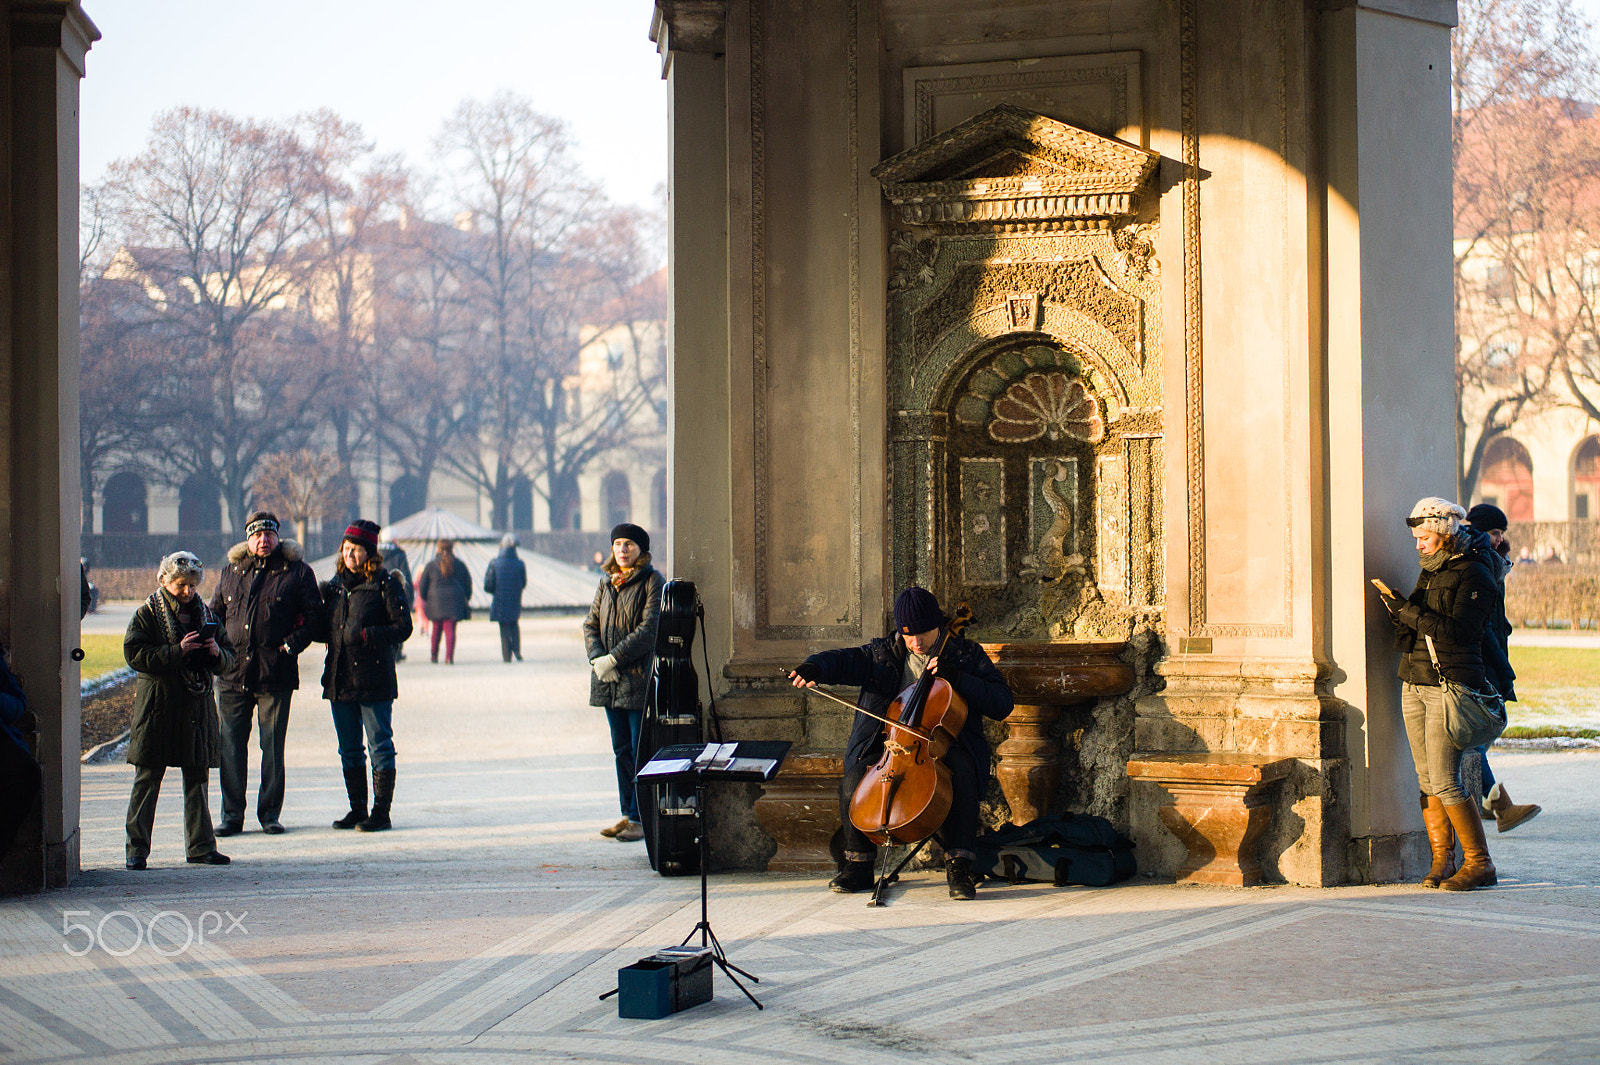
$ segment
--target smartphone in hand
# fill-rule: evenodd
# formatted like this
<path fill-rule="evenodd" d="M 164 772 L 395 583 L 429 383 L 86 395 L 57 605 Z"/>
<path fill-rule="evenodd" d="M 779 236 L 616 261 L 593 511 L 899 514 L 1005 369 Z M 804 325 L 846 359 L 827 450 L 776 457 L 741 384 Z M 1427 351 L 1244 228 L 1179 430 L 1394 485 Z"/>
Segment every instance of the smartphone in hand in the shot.
<path fill-rule="evenodd" d="M 1391 598 L 1401 598 L 1379 578 L 1372 578 L 1371 582 L 1377 589 L 1381 593 L 1385 596 Z"/>

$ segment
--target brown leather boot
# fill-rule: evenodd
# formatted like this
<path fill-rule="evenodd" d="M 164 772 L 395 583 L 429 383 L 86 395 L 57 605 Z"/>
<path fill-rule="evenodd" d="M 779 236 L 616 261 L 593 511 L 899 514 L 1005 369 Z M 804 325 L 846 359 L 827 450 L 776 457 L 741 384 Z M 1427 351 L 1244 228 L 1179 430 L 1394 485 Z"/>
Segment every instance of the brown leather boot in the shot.
<path fill-rule="evenodd" d="M 1502 784 L 1497 782 L 1485 798 L 1485 804 L 1493 813 L 1499 833 L 1508 832 L 1531 819 L 1541 812 L 1542 808 L 1536 804 L 1516 804 L 1512 803 Z"/>
<path fill-rule="evenodd" d="M 1482 820 L 1476 803 L 1469 800 L 1458 804 L 1444 806 L 1446 813 L 1463 849 L 1463 863 L 1455 875 L 1442 882 L 1442 889 L 1448 891 L 1468 891 L 1481 886 L 1494 886 L 1497 882 L 1496 870 L 1489 856 Z"/>
<path fill-rule="evenodd" d="M 1422 810 L 1432 857 L 1432 865 L 1421 886 L 1425 888 L 1436 889 L 1456 872 L 1455 851 L 1455 834 L 1445 808 L 1436 796 L 1421 795 Z"/>

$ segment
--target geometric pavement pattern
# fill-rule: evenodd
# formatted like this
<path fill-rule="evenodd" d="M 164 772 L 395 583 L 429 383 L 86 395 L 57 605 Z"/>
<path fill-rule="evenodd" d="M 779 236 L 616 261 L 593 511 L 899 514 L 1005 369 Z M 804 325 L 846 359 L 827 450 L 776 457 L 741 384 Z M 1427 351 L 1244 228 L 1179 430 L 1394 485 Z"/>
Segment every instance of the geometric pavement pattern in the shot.
<path fill-rule="evenodd" d="M 0 1062 L 176 1063 L 229 1061 L 464 1062 L 567 1060 L 635 1062 L 824 1063 L 847 1061 L 995 1062 L 1600 1061 L 1600 927 L 1591 910 L 1541 903 L 1535 884 L 1448 898 L 1406 887 L 1232 891 L 1136 881 L 1109 889 L 994 886 L 973 905 L 946 901 L 942 876 L 925 872 L 905 880 L 882 910 L 823 890 L 817 878 L 719 874 L 711 883 L 711 921 L 734 963 L 759 977 L 759 1012 L 719 974 L 712 1002 L 659 1021 L 622 1020 L 598 994 L 614 985 L 616 969 L 686 934 L 699 916 L 697 882 L 641 878 L 592 887 L 472 883 L 422 889 L 436 912 L 499 893 L 540 912 L 486 945 L 360 1011 L 327 1008 L 339 991 L 317 990 L 308 1005 L 273 978 L 293 956 L 258 952 L 247 962 L 230 949 L 245 942 L 217 934 L 186 949 L 180 913 L 196 899 L 190 890 L 133 898 L 81 884 L 70 894 L 0 902 Z M 343 884 L 237 888 L 227 895 L 233 913 L 333 904 L 358 913 L 381 898 Z M 101 942 L 80 958 L 65 949 L 87 941 L 82 931 L 63 939 L 63 909 L 74 923 L 101 927 Z M 381 942 L 384 925 L 369 918 L 368 935 Z M 135 946 L 135 922 L 154 933 Z"/>

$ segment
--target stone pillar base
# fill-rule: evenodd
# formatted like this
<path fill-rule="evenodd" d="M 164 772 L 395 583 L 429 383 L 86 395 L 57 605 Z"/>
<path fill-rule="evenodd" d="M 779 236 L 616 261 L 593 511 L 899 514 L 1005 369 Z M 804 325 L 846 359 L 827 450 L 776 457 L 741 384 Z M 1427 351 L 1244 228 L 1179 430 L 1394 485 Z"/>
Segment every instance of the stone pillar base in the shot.
<path fill-rule="evenodd" d="M 756 819 L 777 844 L 777 852 L 766 865 L 770 872 L 830 872 L 837 866 L 830 847 L 834 833 L 840 828 L 838 791 L 843 769 L 841 756 L 821 753 L 790 754 L 776 778 L 764 786 L 754 808 Z"/>
<path fill-rule="evenodd" d="M 1128 765 L 1129 778 L 1149 780 L 1165 787 L 1173 799 L 1158 810 L 1162 823 L 1184 843 L 1189 855 L 1176 874 L 1177 882 L 1247 886 L 1261 883 L 1261 870 L 1254 847 L 1269 825 L 1272 816 L 1271 793 L 1292 768 L 1296 760 L 1212 752 L 1188 754 L 1136 754 Z"/>

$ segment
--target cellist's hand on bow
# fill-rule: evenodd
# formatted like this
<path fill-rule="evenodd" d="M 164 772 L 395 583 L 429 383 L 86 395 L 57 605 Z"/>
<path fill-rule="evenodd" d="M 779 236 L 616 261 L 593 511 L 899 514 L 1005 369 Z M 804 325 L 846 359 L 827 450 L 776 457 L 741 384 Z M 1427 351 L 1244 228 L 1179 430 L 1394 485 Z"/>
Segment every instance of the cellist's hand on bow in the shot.
<path fill-rule="evenodd" d="M 816 687 L 820 676 L 820 669 L 808 662 L 802 664 L 789 673 L 792 685 L 799 688 L 811 688 Z"/>

